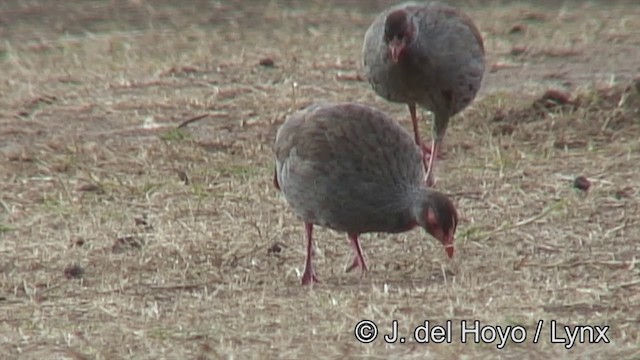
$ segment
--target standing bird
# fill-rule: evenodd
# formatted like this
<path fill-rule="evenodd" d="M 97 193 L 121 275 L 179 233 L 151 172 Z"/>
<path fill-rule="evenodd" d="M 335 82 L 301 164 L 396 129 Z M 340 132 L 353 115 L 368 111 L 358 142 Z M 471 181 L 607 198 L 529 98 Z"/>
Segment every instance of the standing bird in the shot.
<path fill-rule="evenodd" d="M 415 142 L 422 147 L 424 152 L 430 152 L 428 163 L 423 159 L 427 175 L 425 180 L 428 187 L 434 185 L 434 175 L 435 161 L 446 133 L 450 117 L 454 116 L 468 106 L 474 99 L 481 85 L 485 69 L 485 56 L 483 40 L 479 31 L 469 16 L 457 9 L 435 2 L 425 4 L 407 3 L 391 7 L 379 15 L 370 26 L 365 35 L 363 49 L 364 67 L 371 85 L 376 93 L 388 101 L 407 104 L 412 120 Z M 432 144 L 430 149 L 422 144 L 419 133 L 416 112 L 416 103 L 433 113 L 435 117 L 432 128 Z"/>
<path fill-rule="evenodd" d="M 361 267 L 363 273 L 368 270 L 359 241 L 359 234 L 374 232 L 395 233 L 406 232 L 419 225 L 443 244 L 448 255 L 452 258 L 454 250 L 453 243 L 458 220 L 456 209 L 450 199 L 438 192 L 426 188 L 423 183 L 424 174 L 421 150 L 414 142 L 409 132 L 398 123 L 380 111 L 366 106 L 352 103 L 319 103 L 310 106 L 290 116 L 278 130 L 274 147 L 276 164 L 274 178 L 274 186 L 282 192 L 298 217 L 303 220 L 306 232 L 307 252 L 304 272 L 302 278 L 303 285 L 318 281 L 313 264 L 313 248 L 312 233 L 314 224 L 338 231 L 346 232 L 354 253 L 353 261 L 346 271 Z"/>

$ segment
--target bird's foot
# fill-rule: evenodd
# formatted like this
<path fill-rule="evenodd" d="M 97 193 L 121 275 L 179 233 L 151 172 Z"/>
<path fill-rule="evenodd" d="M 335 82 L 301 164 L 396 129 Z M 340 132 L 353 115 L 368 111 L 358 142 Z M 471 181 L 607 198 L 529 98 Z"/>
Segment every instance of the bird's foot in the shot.
<path fill-rule="evenodd" d="M 432 150 L 430 146 L 423 143 L 421 146 L 423 157 L 427 157 L 426 156 L 431 154 Z"/>
<path fill-rule="evenodd" d="M 423 157 L 423 164 L 425 173 L 424 180 L 425 186 L 429 188 L 434 187 L 435 183 L 435 179 L 433 175 L 433 168 L 432 164 L 430 164 L 429 160 L 431 159 L 428 157 Z"/>
<path fill-rule="evenodd" d="M 368 266 L 367 266 L 365 261 L 359 257 L 358 256 L 354 256 L 354 258 L 350 266 L 348 266 L 345 270 L 346 273 L 350 272 L 356 268 L 361 268 L 362 270 L 362 274 L 366 273 L 368 270 Z"/>
<path fill-rule="evenodd" d="M 431 188 L 435 187 L 436 182 L 434 177 L 433 176 L 427 175 L 424 180 L 426 187 Z"/>
<path fill-rule="evenodd" d="M 312 267 L 305 267 L 305 269 L 301 280 L 301 284 L 304 285 L 309 285 L 313 283 L 319 283 L 320 281 L 318 278 L 314 268 Z"/>
<path fill-rule="evenodd" d="M 420 145 L 422 152 L 423 158 L 427 158 L 427 162 L 432 153 L 432 147 L 423 143 L 423 144 Z M 436 159 L 440 160 L 446 157 L 446 154 L 443 154 L 443 152 L 441 148 L 435 155 Z"/>

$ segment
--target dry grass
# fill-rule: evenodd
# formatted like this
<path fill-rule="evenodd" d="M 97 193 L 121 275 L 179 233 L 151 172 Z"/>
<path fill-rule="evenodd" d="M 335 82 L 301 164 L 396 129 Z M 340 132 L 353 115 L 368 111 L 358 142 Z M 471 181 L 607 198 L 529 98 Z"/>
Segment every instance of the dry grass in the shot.
<path fill-rule="evenodd" d="M 640 176 L 640 94 L 627 84 L 638 74 L 640 14 L 635 6 L 589 4 L 550 8 L 521 5 L 475 4 L 470 10 L 485 34 L 492 70 L 476 104 L 452 122 L 437 187 L 453 195 L 461 214 L 455 262 L 446 261 L 442 248 L 420 230 L 400 235 L 368 235 L 362 242 L 372 270 L 365 279 L 341 272 L 351 253 L 343 234 L 319 229 L 317 268 L 324 283 L 311 289 L 298 286 L 303 257 L 303 228 L 271 185 L 273 134 L 286 115 L 304 103 L 319 99 L 360 101 L 382 108 L 408 125 L 406 108 L 380 100 L 358 76 L 361 39 L 370 19 L 388 3 L 378 1 L 364 9 L 354 1 L 334 3 L 274 2 L 269 3 L 192 1 L 193 6 L 179 6 L 167 1 L 85 1 L 63 6 L 52 2 L 20 0 L 0 4 L 3 42 L 0 46 L 0 280 L 0 348 L 4 358 L 139 359 L 178 358 L 447 358 L 640 358 L 640 221 L 638 180 Z M 395 318 L 403 335 L 427 319 L 435 322 L 454 321 L 453 344 L 384 344 L 381 337 L 368 346 L 356 342 L 352 330 L 360 319 L 375 320 L 385 334 Z M 495 344 L 460 344 L 458 322 L 463 319 L 498 325 L 522 325 L 528 329 L 527 341 L 497 350 Z M 570 325 L 609 325 L 610 344 L 578 344 L 570 350 L 549 342 L 549 321 Z M 570 98 L 536 101 L 548 87 L 567 92 Z M 588 194 L 572 188 L 573 179 L 582 174 L 593 182 Z M 539 319 L 546 321 L 539 344 L 531 342 Z M 181 128 L 177 125 L 200 115 L 208 115 Z M 269 57 L 274 67 L 258 65 Z"/>

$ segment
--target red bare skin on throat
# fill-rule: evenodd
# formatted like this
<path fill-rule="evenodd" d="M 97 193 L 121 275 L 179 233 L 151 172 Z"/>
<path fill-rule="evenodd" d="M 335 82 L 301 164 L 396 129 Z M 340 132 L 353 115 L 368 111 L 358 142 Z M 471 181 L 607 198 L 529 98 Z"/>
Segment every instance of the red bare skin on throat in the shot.
<path fill-rule="evenodd" d="M 395 64 L 403 59 L 406 54 L 406 45 L 411 42 L 414 32 L 412 21 L 410 20 L 409 15 L 406 10 L 397 10 L 388 15 L 385 22 L 385 39 L 388 45 L 389 56 Z"/>
<path fill-rule="evenodd" d="M 405 55 L 405 45 L 403 40 L 393 39 L 389 44 L 389 50 L 390 56 L 393 62 L 396 63 L 400 61 Z"/>
<path fill-rule="evenodd" d="M 440 222 L 433 211 L 429 210 L 427 213 L 427 224 L 428 230 L 431 235 L 437 239 L 442 243 L 449 258 L 452 258 L 454 254 L 454 237 L 455 227 L 446 231 L 442 227 Z"/>

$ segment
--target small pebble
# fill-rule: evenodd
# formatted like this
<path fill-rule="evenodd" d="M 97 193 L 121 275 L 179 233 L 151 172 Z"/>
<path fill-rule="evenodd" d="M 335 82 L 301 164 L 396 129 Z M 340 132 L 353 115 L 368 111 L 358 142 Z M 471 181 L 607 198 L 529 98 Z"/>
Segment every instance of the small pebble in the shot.
<path fill-rule="evenodd" d="M 270 58 L 263 58 L 259 60 L 259 65 L 267 67 L 274 67 L 275 65 L 274 60 Z"/>
<path fill-rule="evenodd" d="M 580 190 L 585 192 L 589 190 L 591 184 L 589 180 L 584 176 L 579 176 L 575 178 L 574 183 L 574 187 Z"/>
<path fill-rule="evenodd" d="M 526 26 L 522 24 L 515 24 L 509 29 L 508 33 L 511 34 L 521 33 L 525 31 L 526 30 Z"/>
<path fill-rule="evenodd" d="M 268 248 L 267 253 L 270 254 L 279 254 L 282 252 L 283 248 L 283 244 L 279 243 L 274 243 L 273 245 Z"/>
<path fill-rule="evenodd" d="M 80 278 L 84 275 L 84 270 L 81 266 L 77 265 L 69 265 L 71 266 L 66 267 L 63 272 L 64 276 L 68 279 L 76 278 Z"/>

